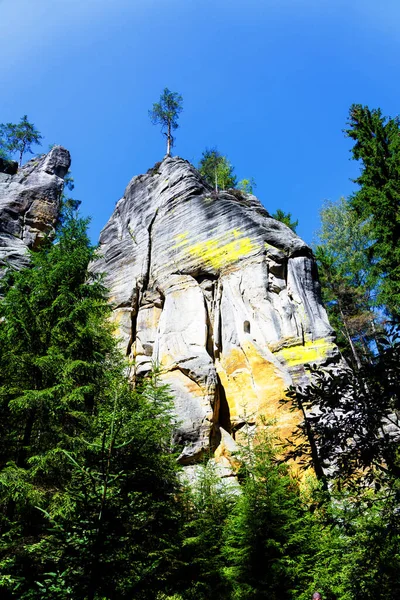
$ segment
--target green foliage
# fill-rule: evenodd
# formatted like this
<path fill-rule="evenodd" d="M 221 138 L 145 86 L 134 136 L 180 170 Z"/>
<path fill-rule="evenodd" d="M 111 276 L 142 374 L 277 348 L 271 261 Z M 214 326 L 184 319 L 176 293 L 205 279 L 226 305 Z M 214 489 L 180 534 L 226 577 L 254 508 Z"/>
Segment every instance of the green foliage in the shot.
<path fill-rule="evenodd" d="M 153 104 L 153 109 L 148 113 L 152 123 L 161 125 L 161 130 L 167 138 L 167 155 L 170 155 L 170 151 L 174 144 L 174 138 L 171 133 L 178 128 L 178 115 L 182 112 L 183 108 L 182 104 L 183 100 L 182 96 L 175 92 L 171 92 L 168 88 L 165 88 L 160 98 L 159 102 Z"/>
<path fill-rule="evenodd" d="M 224 544 L 223 551 L 226 561 L 224 572 L 230 588 L 229 598 L 236 599 L 267 598 L 271 600 L 298 598 L 302 589 L 307 585 L 309 567 L 313 558 L 312 539 L 313 526 L 311 516 L 301 498 L 298 483 L 291 475 L 286 465 L 278 462 L 271 438 L 267 430 L 255 437 L 253 450 L 250 449 L 251 441 L 247 444 L 243 457 L 242 492 L 228 520 L 224 536 Z"/>
<path fill-rule="evenodd" d="M 304 465 L 311 463 L 319 474 L 322 467 L 330 467 L 325 475 L 341 485 L 354 485 L 357 481 L 364 485 L 391 486 L 393 479 L 400 478 L 400 467 L 398 451 L 398 441 L 400 434 L 400 425 L 398 417 L 400 406 L 400 343 L 398 327 L 389 335 L 380 337 L 380 352 L 370 364 L 356 371 L 350 369 L 322 368 L 310 365 L 311 384 L 305 388 L 295 387 L 290 388 L 287 395 L 295 409 L 300 409 L 305 417 L 292 443 L 291 458 L 300 459 Z"/>
<path fill-rule="evenodd" d="M 308 467 L 312 464 L 324 483 L 329 480 L 330 497 L 317 491 L 315 498 L 319 501 L 313 513 L 315 522 L 319 527 L 319 534 L 315 541 L 317 555 L 309 570 L 312 583 L 309 589 L 320 589 L 327 600 L 364 600 L 397 598 L 400 590 L 399 562 L 400 534 L 400 520 L 398 508 L 400 499 L 400 467 L 398 447 L 400 424 L 398 419 L 400 379 L 399 360 L 400 343 L 398 329 L 389 336 L 379 338 L 380 352 L 369 365 L 356 370 L 310 367 L 312 382 L 308 387 L 291 388 L 287 394 L 294 410 L 300 410 L 304 418 L 292 440 L 287 458 L 297 460 L 301 466 Z"/>
<path fill-rule="evenodd" d="M 353 158 L 361 163 L 361 174 L 355 181 L 361 188 L 350 198 L 350 203 L 361 219 L 369 224 L 372 242 L 368 249 L 370 264 L 369 276 L 372 286 L 378 286 L 378 302 L 392 315 L 398 319 L 400 312 L 400 122 L 398 117 L 390 118 L 383 117 L 380 109 L 370 109 L 366 106 L 356 104 L 351 106 L 346 134 L 355 142 L 352 151 Z"/>
<path fill-rule="evenodd" d="M 370 265 L 368 258 L 368 251 L 372 243 L 370 224 L 361 220 L 346 199 L 342 198 L 336 202 L 327 202 L 321 210 L 321 228 L 318 233 L 319 243 L 314 249 L 318 265 L 323 298 L 332 324 L 337 332 L 339 347 L 346 357 L 356 368 L 360 368 L 361 364 L 369 361 L 371 357 L 371 342 L 380 328 L 376 323 L 377 317 L 373 310 L 375 291 L 372 287 L 369 275 Z"/>
<path fill-rule="evenodd" d="M 22 549 L 25 540 L 32 536 L 36 539 L 43 527 L 43 519 L 35 506 L 46 507 L 57 488 L 62 487 L 69 476 L 69 469 L 61 452 L 61 448 L 72 449 L 76 442 L 76 436 L 87 428 L 91 413 L 100 399 L 105 381 L 105 370 L 115 351 L 111 328 L 104 322 L 109 311 L 102 282 L 87 272 L 88 263 L 94 256 L 94 249 L 90 246 L 86 232 L 86 222 L 66 214 L 64 226 L 59 232 L 55 244 L 46 243 L 40 251 L 31 254 L 32 267 L 19 272 L 9 272 L 4 299 L 1 303 L 0 345 L 1 349 L 0 396 L 1 425 L 0 430 L 4 443 L 0 451 L 0 502 L 3 509 L 0 519 L 0 526 L 9 540 L 4 549 L 6 563 L 12 553 L 14 563 L 24 568 L 26 556 Z"/>
<path fill-rule="evenodd" d="M 211 597 L 227 598 L 227 589 L 223 574 L 224 560 L 221 550 L 224 529 L 227 518 L 235 501 L 235 494 L 221 478 L 217 471 L 213 462 L 209 460 L 208 464 L 199 467 L 196 482 L 186 490 L 182 552 L 181 556 L 182 564 L 179 587 L 182 600 L 207 600 Z"/>
<path fill-rule="evenodd" d="M 231 188 L 235 188 L 237 181 L 233 167 L 227 158 L 219 153 L 217 149 L 213 148 L 211 149 L 207 149 L 202 153 L 202 157 L 199 163 L 198 169 L 200 173 L 206 180 L 209 185 L 215 187 L 215 191 Z"/>
<path fill-rule="evenodd" d="M 170 399 L 164 387 L 158 386 L 157 379 L 153 374 L 134 391 L 125 383 L 116 383 L 112 394 L 102 404 L 80 442 L 80 447 L 73 453 L 65 453 L 72 468 L 72 476 L 66 487 L 49 510 L 50 535 L 42 541 L 41 550 L 47 559 L 54 562 L 53 568 L 63 572 L 67 586 L 73 589 L 75 598 L 154 598 L 157 588 L 166 588 L 174 564 L 179 526 L 178 504 L 175 498 L 179 486 L 176 478 L 177 468 L 172 447 Z"/>
<path fill-rule="evenodd" d="M 45 243 L 41 251 L 31 253 L 32 268 L 21 271 L 9 273 L 5 298 L 1 305 L 2 323 L 0 329 L 2 352 L 2 361 L 0 397 L 18 428 L 26 427 L 31 430 L 28 437 L 38 451 L 49 441 L 53 443 L 58 423 L 65 421 L 66 426 L 65 435 L 71 429 L 72 436 L 79 416 L 73 414 L 75 410 L 92 410 L 95 397 L 102 383 L 103 363 L 114 346 L 110 328 L 102 324 L 109 311 L 105 295 L 105 290 L 98 277 L 87 273 L 87 266 L 94 255 L 94 248 L 90 246 L 86 231 L 86 222 L 68 214 L 54 244 Z M 14 447 L 14 457 L 25 453 L 24 449 Z M 17 441 L 10 441 L 6 452 L 10 453 Z"/>
<path fill-rule="evenodd" d="M 282 210 L 278 208 L 272 216 L 272 218 L 273 218 L 285 224 L 286 225 L 295 232 L 298 225 L 298 220 L 294 221 L 292 221 L 292 216 L 290 212 L 286 213 Z"/>
<path fill-rule="evenodd" d="M 238 184 L 238 189 L 245 193 L 252 194 L 254 193 L 254 189 L 256 188 L 256 184 L 254 178 L 249 178 L 251 179 L 245 179 L 241 180 Z"/>
<path fill-rule="evenodd" d="M 6 160 L 6 161 L 10 160 L 10 153 L 8 147 L 7 140 L 5 136 L 5 131 L 6 125 L 4 124 L 0 124 L 0 158 Z"/>
<path fill-rule="evenodd" d="M 320 591 L 324 600 L 382 600 L 398 598 L 400 588 L 399 565 L 400 558 L 399 551 L 400 538 L 399 520 L 396 514 L 399 498 L 397 493 L 388 496 L 387 492 L 370 490 L 364 491 L 358 490 L 357 495 L 345 493 L 334 493 L 331 499 L 314 487 L 314 503 L 309 504 L 313 511 L 313 519 L 318 527 L 313 542 L 316 551 L 315 559 L 309 566 L 310 585 L 295 600 L 309 600 L 314 589 Z"/>
<path fill-rule="evenodd" d="M 32 267 L 19 272 L 10 272 L 1 307 L 0 332 L 0 432 L 4 442 L 0 450 L 0 573 L 0 588 L 3 595 L 24 600 L 43 597 L 64 598 L 154 598 L 156 587 L 165 586 L 173 566 L 174 540 L 178 526 L 176 465 L 171 446 L 171 405 L 165 389 L 158 385 L 154 377 L 144 382 L 133 392 L 125 381 L 125 365 L 117 351 L 111 327 L 107 320 L 110 310 L 102 280 L 87 270 L 95 254 L 86 234 L 86 222 L 66 211 L 54 244 L 49 242 L 31 256 Z"/>
<path fill-rule="evenodd" d="M 70 170 L 69 169 L 67 173 L 64 177 L 64 189 L 66 188 L 70 190 L 71 192 L 74 188 L 74 179 Z"/>
<path fill-rule="evenodd" d="M 0 158 L 5 160 L 9 160 L 9 156 L 7 152 L 6 152 L 4 140 L 0 139 Z"/>
<path fill-rule="evenodd" d="M 4 158 L 9 158 L 9 155 L 18 154 L 19 160 L 19 164 L 21 167 L 23 155 L 27 152 L 32 153 L 31 148 L 33 144 L 40 145 L 42 137 L 39 131 L 35 129 L 34 125 L 28 121 L 27 115 L 24 115 L 18 124 L 9 123 L 5 124 L 0 124 L 0 155 Z"/>

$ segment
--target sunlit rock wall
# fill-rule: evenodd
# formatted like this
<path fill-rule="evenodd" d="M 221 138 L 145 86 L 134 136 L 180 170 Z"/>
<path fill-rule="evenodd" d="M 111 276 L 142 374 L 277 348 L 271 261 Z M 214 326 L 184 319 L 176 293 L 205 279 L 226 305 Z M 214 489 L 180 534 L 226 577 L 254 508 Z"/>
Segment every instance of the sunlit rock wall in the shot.
<path fill-rule="evenodd" d="M 19 269 L 27 265 L 29 261 L 27 250 L 37 247 L 40 242 L 54 227 L 58 217 L 60 206 L 60 200 L 64 183 L 63 178 L 70 167 L 70 155 L 67 150 L 59 146 L 55 146 L 48 154 L 31 160 L 18 170 L 16 174 L 8 174 L 6 169 L 0 169 L 0 279 L 4 274 L 8 266 Z"/>
<path fill-rule="evenodd" d="M 182 445 L 181 463 L 195 463 L 206 451 L 213 450 L 221 465 L 227 467 L 234 442 L 245 422 L 254 424 L 262 415 L 275 422 L 279 435 L 287 437 L 298 417 L 278 403 L 291 382 L 305 380 L 304 363 L 325 363 L 338 356 L 332 330 L 321 302 L 315 264 L 310 248 L 285 225 L 273 219 L 255 196 L 233 191 L 214 193 L 191 164 L 181 159 L 167 157 L 146 174 L 132 179 L 100 237 L 100 258 L 94 266 L 95 271 L 105 273 L 105 283 L 109 287 L 119 334 L 124 351 L 135 360 L 136 374 L 144 374 L 156 363 L 162 370 L 162 380 L 170 385 L 180 423 L 176 436 Z"/>

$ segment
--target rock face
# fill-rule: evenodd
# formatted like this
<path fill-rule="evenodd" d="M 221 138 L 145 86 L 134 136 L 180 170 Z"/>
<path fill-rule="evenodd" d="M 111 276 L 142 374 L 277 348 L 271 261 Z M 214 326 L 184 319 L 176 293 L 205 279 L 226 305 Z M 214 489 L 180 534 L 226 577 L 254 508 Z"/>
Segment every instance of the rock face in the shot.
<path fill-rule="evenodd" d="M 56 222 L 60 206 L 60 199 L 63 187 L 63 178 L 70 167 L 70 156 L 68 151 L 59 146 L 55 146 L 48 154 L 30 161 L 13 175 L 0 171 L 0 278 L 5 271 L 5 267 L 10 264 L 15 268 L 21 268 L 28 264 L 27 248 L 35 248 L 43 237 L 52 230 Z M 9 165 L 2 170 L 9 172 Z"/>
<path fill-rule="evenodd" d="M 127 354 L 134 358 L 137 376 L 143 374 L 154 364 L 161 366 L 163 382 L 170 384 L 180 424 L 176 435 L 182 446 L 181 463 L 195 463 L 206 451 L 213 450 L 222 468 L 229 467 L 229 455 L 244 423 L 255 423 L 260 414 L 274 420 L 281 436 L 290 435 L 296 417 L 278 404 L 289 384 L 305 379 L 304 363 L 326 362 L 338 356 L 333 334 L 320 298 L 316 269 L 310 248 L 285 225 L 272 218 L 256 197 L 233 190 L 215 194 L 190 163 L 178 158 L 167 157 L 146 174 L 132 179 L 100 237 L 100 258 L 94 265 L 94 271 L 105 273 L 105 282 L 109 289 L 121 343 Z"/>

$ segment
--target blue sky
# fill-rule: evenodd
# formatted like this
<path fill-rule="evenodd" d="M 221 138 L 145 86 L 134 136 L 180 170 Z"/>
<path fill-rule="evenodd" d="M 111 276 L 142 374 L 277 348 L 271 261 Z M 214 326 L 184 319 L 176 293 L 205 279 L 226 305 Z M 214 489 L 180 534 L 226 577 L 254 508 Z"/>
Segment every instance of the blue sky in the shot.
<path fill-rule="evenodd" d="M 110 0 L 0 0 L 1 35 L 0 40 L 0 122 L 16 122 L 25 113 L 45 137 L 43 147 L 59 142 L 71 151 L 76 185 L 73 195 L 82 201 L 82 213 L 92 217 L 90 232 L 94 242 L 132 176 L 146 171 L 165 154 L 164 138 L 148 118 L 148 111 L 165 86 L 182 94 L 184 101 L 174 152 L 196 164 L 205 147 L 215 146 L 230 159 L 239 178 L 254 177 L 257 184 L 256 193 L 270 213 L 281 207 L 299 219 L 298 233 L 310 244 L 319 223 L 318 212 L 325 198 L 332 200 L 351 193 L 358 166 L 350 160 L 350 142 L 342 134 L 352 102 L 381 108 L 384 114 L 393 116 L 399 113 L 400 4 L 399 0 Z"/>

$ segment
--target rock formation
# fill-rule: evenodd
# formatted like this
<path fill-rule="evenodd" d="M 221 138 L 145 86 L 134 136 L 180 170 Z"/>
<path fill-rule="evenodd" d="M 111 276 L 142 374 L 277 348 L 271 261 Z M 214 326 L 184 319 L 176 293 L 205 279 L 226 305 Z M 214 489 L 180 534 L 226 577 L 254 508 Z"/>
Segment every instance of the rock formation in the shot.
<path fill-rule="evenodd" d="M 27 248 L 33 249 L 39 244 L 41 239 L 53 229 L 58 216 L 60 205 L 60 199 L 63 187 L 63 178 L 70 167 L 70 156 L 68 151 L 59 146 L 55 146 L 48 154 L 31 160 L 22 167 L 14 175 L 10 169 L 10 164 L 3 161 L 0 167 L 0 279 L 5 270 L 5 266 L 10 265 L 19 269 L 28 264 Z"/>
<path fill-rule="evenodd" d="M 256 197 L 233 190 L 215 193 L 188 162 L 179 158 L 167 157 L 146 174 L 132 179 L 100 237 L 100 258 L 92 268 L 105 274 L 105 282 L 109 289 L 121 343 L 126 353 L 134 359 L 137 376 L 143 374 L 156 364 L 161 367 L 163 381 L 169 384 L 174 397 L 179 424 L 177 437 L 182 445 L 181 463 L 193 465 L 206 451 L 213 450 L 222 468 L 229 467 L 229 454 L 244 423 L 254 423 L 260 415 L 275 420 L 280 436 L 290 435 L 296 417 L 278 403 L 291 382 L 305 381 L 304 363 L 324 363 L 338 356 L 333 334 L 320 299 L 316 268 L 310 248 L 286 226 L 272 218 Z"/>

